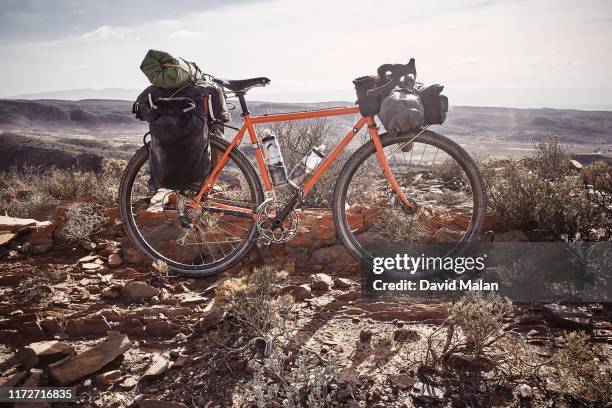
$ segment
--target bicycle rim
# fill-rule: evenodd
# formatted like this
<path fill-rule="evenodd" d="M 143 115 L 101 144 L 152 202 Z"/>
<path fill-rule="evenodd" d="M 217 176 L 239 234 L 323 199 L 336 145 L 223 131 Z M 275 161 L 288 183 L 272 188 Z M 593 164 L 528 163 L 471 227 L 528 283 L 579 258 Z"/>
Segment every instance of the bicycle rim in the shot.
<path fill-rule="evenodd" d="M 414 213 L 397 199 L 377 160 L 373 143 L 369 142 L 354 153 L 343 168 L 334 192 L 334 216 L 339 235 L 350 253 L 360 261 L 371 264 L 375 257 L 387 257 L 403 253 L 413 253 L 429 246 L 448 255 L 458 254 L 471 242 L 478 238 L 482 227 L 486 206 L 484 183 L 475 163 L 461 147 L 447 138 L 430 131 L 426 131 L 413 140 L 414 135 L 391 136 L 387 134 L 381 135 L 381 141 L 390 167 L 403 192 L 415 201 L 418 210 Z"/>
<path fill-rule="evenodd" d="M 257 231 L 254 220 L 224 213 L 192 210 L 187 204 L 198 190 L 196 185 L 192 191 L 179 192 L 163 189 L 154 189 L 150 184 L 150 175 L 148 165 L 148 152 L 144 146 L 133 158 L 128 165 L 120 187 L 120 205 L 123 222 L 130 239 L 149 259 L 165 261 L 170 269 L 183 275 L 198 276 L 207 276 L 223 271 L 237 262 L 243 257 L 254 242 Z M 223 169 L 210 197 L 235 206 L 255 208 L 263 201 L 263 193 L 261 185 L 251 164 L 241 152 L 235 150 L 231 153 L 228 163 Z M 229 145 L 226 141 L 216 137 L 211 137 L 211 153 L 213 166 L 225 151 Z"/>

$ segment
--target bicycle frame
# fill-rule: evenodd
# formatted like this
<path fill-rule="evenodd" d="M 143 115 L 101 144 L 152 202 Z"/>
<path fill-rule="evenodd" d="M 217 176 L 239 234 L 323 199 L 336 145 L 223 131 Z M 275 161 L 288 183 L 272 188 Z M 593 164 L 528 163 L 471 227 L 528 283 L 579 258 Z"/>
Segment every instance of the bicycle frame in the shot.
<path fill-rule="evenodd" d="M 355 114 L 359 113 L 359 107 L 339 107 L 308 111 L 272 114 L 251 117 L 247 110 L 243 115 L 243 124 L 225 152 L 212 171 L 196 196 L 193 204 L 201 209 L 220 212 L 228 212 L 238 216 L 249 218 L 255 218 L 255 211 L 251 208 L 239 207 L 223 203 L 224 200 L 206 199 L 225 165 L 229 159 L 231 151 L 239 146 L 244 136 L 248 132 L 251 142 L 254 147 L 257 161 L 263 183 L 266 199 L 275 197 L 274 190 L 265 160 L 265 151 L 262 150 L 254 125 L 259 124 Z M 384 154 L 383 148 L 375 121 L 372 116 L 362 116 L 321 164 L 311 175 L 301 188 L 297 190 L 285 207 L 279 212 L 278 219 L 283 220 L 301 199 L 304 195 L 308 194 L 334 161 L 342 152 L 364 125 L 368 125 L 368 132 L 374 143 L 378 161 L 393 190 L 401 201 L 411 209 L 414 205 L 402 191 L 394 177 Z M 206 200 L 208 205 L 201 206 L 202 198 Z"/>

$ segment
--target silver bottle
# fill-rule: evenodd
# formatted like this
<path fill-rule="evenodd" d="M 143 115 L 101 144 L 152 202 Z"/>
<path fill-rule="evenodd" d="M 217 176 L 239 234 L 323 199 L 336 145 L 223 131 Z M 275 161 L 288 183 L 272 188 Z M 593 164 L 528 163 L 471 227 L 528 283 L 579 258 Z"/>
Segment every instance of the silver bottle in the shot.
<path fill-rule="evenodd" d="M 263 133 L 262 143 L 266 151 L 266 164 L 268 168 L 273 186 L 278 187 L 287 184 L 287 173 L 278 141 L 276 137 L 272 134 L 271 134 L 269 129 L 265 129 Z"/>
<path fill-rule="evenodd" d="M 289 177 L 290 181 L 297 186 L 300 186 L 307 178 L 317 168 L 324 158 L 325 145 L 323 144 L 317 147 L 313 147 L 305 157 L 298 163 L 295 166 L 292 170 Z"/>

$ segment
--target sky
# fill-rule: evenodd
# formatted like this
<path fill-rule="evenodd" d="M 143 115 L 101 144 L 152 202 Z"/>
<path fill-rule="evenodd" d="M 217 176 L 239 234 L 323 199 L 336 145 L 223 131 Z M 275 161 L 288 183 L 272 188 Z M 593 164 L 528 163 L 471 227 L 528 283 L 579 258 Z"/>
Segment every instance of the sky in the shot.
<path fill-rule="evenodd" d="M 221 78 L 238 79 L 267 75 L 272 81 L 270 86 L 250 91 L 248 97 L 253 100 L 304 102 L 355 99 L 352 80 L 361 75 L 373 74 L 380 64 L 416 60 L 419 80 L 425 83 L 441 83 L 454 105 L 612 109 L 612 0 L 569 1 L 565 0 L 430 0 L 426 1 L 324 0 L 293 1 L 257 0 L 212 1 L 208 0 L 165 1 L 67 0 L 0 0 L 0 57 L 2 61 L 0 97 L 81 88 L 110 88 L 143 89 L 148 81 L 139 68 L 140 63 L 149 48 L 165 50 L 197 63 L 206 72 Z"/>

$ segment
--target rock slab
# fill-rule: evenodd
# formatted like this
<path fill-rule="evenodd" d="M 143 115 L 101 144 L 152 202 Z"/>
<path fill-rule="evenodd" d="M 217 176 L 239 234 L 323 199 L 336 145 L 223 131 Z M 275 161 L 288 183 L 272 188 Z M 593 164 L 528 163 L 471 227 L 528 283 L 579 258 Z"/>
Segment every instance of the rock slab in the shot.
<path fill-rule="evenodd" d="M 87 351 L 77 355 L 70 356 L 49 366 L 49 373 L 54 380 L 63 385 L 70 384 L 100 369 L 124 353 L 131 347 L 131 343 L 127 335 L 118 335 L 101 342 Z"/>

